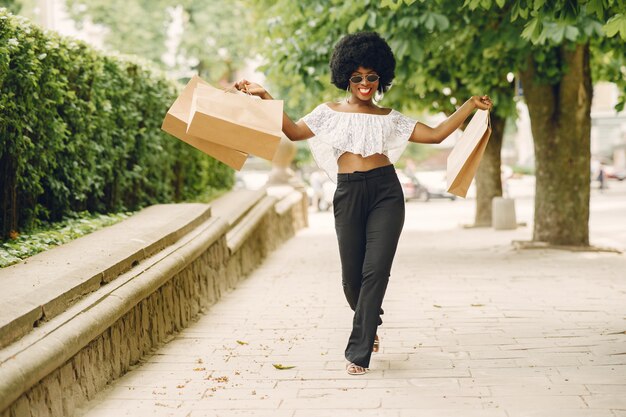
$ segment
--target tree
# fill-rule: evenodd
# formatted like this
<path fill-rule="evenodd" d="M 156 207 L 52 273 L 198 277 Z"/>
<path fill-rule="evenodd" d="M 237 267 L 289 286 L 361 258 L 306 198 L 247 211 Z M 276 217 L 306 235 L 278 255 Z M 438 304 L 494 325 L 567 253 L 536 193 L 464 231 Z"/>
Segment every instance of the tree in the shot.
<path fill-rule="evenodd" d="M 590 152 L 590 141 L 592 85 L 591 54 L 605 55 L 612 50 L 624 50 L 623 41 L 626 37 L 626 2 L 619 0 L 559 0 L 548 2 L 544 0 L 520 1 L 465 0 L 470 9 L 485 9 L 488 14 L 505 11 L 509 24 L 528 42 L 519 49 L 519 54 L 526 58 L 519 70 L 526 102 L 528 106 L 535 146 L 536 176 L 535 214 L 533 240 L 559 245 L 589 246 Z M 610 71 L 598 70 L 600 74 L 609 75 Z"/>
<path fill-rule="evenodd" d="M 600 53 L 605 60 L 615 51 L 621 66 L 615 64 L 595 72 L 614 79 L 624 87 L 624 43 L 615 36 L 626 39 L 626 6 L 624 0 L 558 0 L 550 2 L 543 0 L 466 0 L 462 8 L 455 1 L 384 0 L 380 3 L 366 0 L 357 5 L 331 1 L 323 5 L 313 2 L 293 3 L 284 0 L 275 2 L 271 13 L 280 16 L 269 25 L 272 42 L 270 73 L 294 73 L 311 87 L 311 94 L 316 94 L 324 78 L 321 74 L 331 46 L 345 31 L 376 30 L 388 38 L 399 60 L 397 85 L 402 85 L 402 91 L 392 90 L 389 103 L 407 109 L 417 106 L 449 112 L 451 103 L 442 100 L 441 90 L 446 86 L 452 90 L 451 98 L 488 90 L 495 101 L 494 133 L 478 177 L 478 205 L 476 222 L 483 224 L 492 196 L 499 194 L 499 112 L 503 117 L 513 113 L 512 91 L 501 78 L 509 71 L 515 71 L 521 79 L 531 118 L 535 144 L 537 178 L 533 240 L 565 245 L 588 246 L 589 188 L 591 76 L 590 55 Z M 419 101 L 409 103 L 415 96 Z"/>

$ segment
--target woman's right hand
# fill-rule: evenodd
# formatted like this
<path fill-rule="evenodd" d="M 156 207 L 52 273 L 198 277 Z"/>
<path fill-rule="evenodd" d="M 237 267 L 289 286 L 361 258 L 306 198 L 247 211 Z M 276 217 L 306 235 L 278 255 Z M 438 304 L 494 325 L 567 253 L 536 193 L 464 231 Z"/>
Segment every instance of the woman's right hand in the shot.
<path fill-rule="evenodd" d="M 270 95 L 265 89 L 265 88 L 258 84 L 247 80 L 243 79 L 235 83 L 234 87 L 238 90 L 253 95 L 258 96 L 263 99 L 271 99 Z"/>

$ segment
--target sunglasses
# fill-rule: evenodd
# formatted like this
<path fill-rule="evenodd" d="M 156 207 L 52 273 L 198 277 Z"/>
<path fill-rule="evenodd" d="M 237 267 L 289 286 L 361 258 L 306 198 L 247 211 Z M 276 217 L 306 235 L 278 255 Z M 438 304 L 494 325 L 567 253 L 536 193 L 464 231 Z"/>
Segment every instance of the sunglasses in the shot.
<path fill-rule="evenodd" d="M 355 84 L 358 84 L 362 82 L 364 78 L 368 81 L 368 82 L 373 83 L 379 80 L 380 79 L 379 75 L 375 74 L 369 74 L 365 76 L 361 75 L 356 75 L 349 78 L 349 81 Z"/>

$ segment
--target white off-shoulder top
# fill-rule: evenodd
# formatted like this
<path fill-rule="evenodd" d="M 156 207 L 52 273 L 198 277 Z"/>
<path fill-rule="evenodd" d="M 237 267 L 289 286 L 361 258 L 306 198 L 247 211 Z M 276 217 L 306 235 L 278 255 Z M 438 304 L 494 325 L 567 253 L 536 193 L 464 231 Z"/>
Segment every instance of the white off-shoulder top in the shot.
<path fill-rule="evenodd" d="M 345 152 L 349 152 L 367 157 L 378 153 L 386 155 L 391 163 L 395 163 L 399 158 L 407 145 L 417 121 L 410 118 L 395 110 L 386 115 L 369 114 L 365 113 L 339 112 L 332 109 L 325 103 L 319 105 L 310 113 L 301 119 L 316 136 L 308 140 L 312 154 L 318 166 L 325 171 L 332 181 L 336 183 L 338 170 L 337 160 Z"/>

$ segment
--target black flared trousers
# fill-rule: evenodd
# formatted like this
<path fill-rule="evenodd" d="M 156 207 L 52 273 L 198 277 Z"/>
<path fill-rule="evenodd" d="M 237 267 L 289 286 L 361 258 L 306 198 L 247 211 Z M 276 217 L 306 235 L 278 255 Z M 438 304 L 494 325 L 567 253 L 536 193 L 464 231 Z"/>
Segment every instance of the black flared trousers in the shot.
<path fill-rule="evenodd" d="M 342 284 L 347 301 L 354 312 L 353 327 L 345 352 L 346 360 L 368 368 L 377 327 L 383 322 L 380 316 L 383 312 L 381 308 L 398 242 L 404 222 L 405 212 L 403 191 L 392 164 L 368 171 L 345 174 L 338 174 L 337 188 L 333 200 L 336 233 L 337 233 L 342 269 Z"/>

